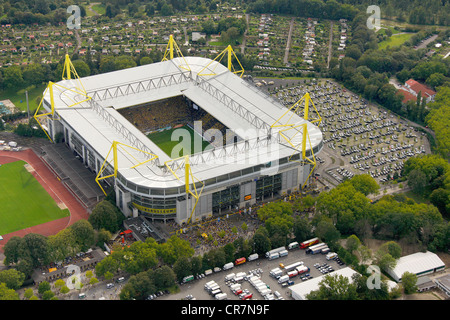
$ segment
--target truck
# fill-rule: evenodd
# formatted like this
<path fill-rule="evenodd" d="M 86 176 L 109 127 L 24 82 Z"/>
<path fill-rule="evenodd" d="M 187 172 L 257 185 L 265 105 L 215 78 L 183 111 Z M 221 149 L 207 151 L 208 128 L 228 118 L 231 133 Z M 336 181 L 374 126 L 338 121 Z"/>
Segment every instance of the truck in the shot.
<path fill-rule="evenodd" d="M 227 294 L 225 293 L 220 293 L 215 295 L 215 299 L 219 300 L 223 300 L 227 299 Z"/>
<path fill-rule="evenodd" d="M 337 253 L 333 252 L 331 252 L 327 254 L 326 257 L 327 260 L 332 260 L 336 258 L 337 257 Z"/>
<path fill-rule="evenodd" d="M 307 253 L 314 254 L 321 253 L 323 248 L 329 247 L 324 243 L 320 244 L 322 245 L 317 245 L 308 249 Z"/>
<path fill-rule="evenodd" d="M 318 243 L 319 241 L 320 240 L 316 237 L 317 238 L 313 238 L 305 241 L 300 244 L 300 248 L 303 249 L 305 249 L 313 245 Z"/>
<path fill-rule="evenodd" d="M 296 270 L 294 270 L 287 273 L 287 274 L 289 278 L 290 278 L 294 277 L 298 275 L 298 271 Z"/>
<path fill-rule="evenodd" d="M 286 273 L 287 272 L 291 271 L 298 267 L 303 265 L 303 261 L 299 261 L 294 263 L 293 263 L 287 266 L 285 266 Z"/>
<path fill-rule="evenodd" d="M 258 259 L 259 257 L 260 256 L 256 253 L 253 253 L 255 254 L 251 254 L 248 258 L 248 261 L 252 261 Z"/>
<path fill-rule="evenodd" d="M 231 273 L 225 276 L 225 281 L 229 281 L 235 278 L 236 274 L 235 273 Z"/>
<path fill-rule="evenodd" d="M 323 243 L 319 243 L 311 246 L 306 249 L 306 253 L 313 253 L 311 252 L 318 248 L 322 249 L 323 248 L 327 246 L 326 244 L 322 242 Z"/>
<path fill-rule="evenodd" d="M 301 274 L 306 273 L 310 270 L 308 267 L 304 266 L 300 266 L 296 268 L 297 274 Z"/>
<path fill-rule="evenodd" d="M 330 250 L 328 246 L 327 246 L 322 249 L 321 250 L 321 254 L 326 254 L 330 252 Z"/>
<path fill-rule="evenodd" d="M 246 258 L 244 257 L 240 257 L 242 258 L 239 258 L 235 260 L 235 264 L 236 266 L 239 265 L 244 264 L 246 262 Z"/>
<path fill-rule="evenodd" d="M 233 262 L 228 262 L 230 263 L 226 263 L 223 267 L 223 270 L 228 270 L 233 268 L 234 266 Z"/>
<path fill-rule="evenodd" d="M 298 248 L 299 248 L 299 243 L 297 242 L 293 242 L 288 245 L 288 250 L 292 250 Z"/>
<path fill-rule="evenodd" d="M 282 276 L 278 279 L 278 283 L 281 284 L 289 280 L 289 276 L 288 275 L 284 275 Z"/>
<path fill-rule="evenodd" d="M 283 250 L 279 252 L 279 257 L 287 256 L 288 255 L 288 251 L 287 250 Z"/>
<path fill-rule="evenodd" d="M 279 258 L 280 256 L 278 252 L 277 253 L 273 253 L 269 254 L 268 258 L 269 260 L 273 260 Z"/>
<path fill-rule="evenodd" d="M 218 294 L 222 293 L 221 289 L 219 288 L 217 289 L 216 289 L 210 292 L 210 293 L 212 296 L 216 296 Z"/>
<path fill-rule="evenodd" d="M 275 249 L 269 250 L 271 251 L 266 252 L 265 256 L 268 257 L 272 254 L 274 253 L 278 253 L 284 250 L 285 250 L 287 249 L 283 246 Z"/>
<path fill-rule="evenodd" d="M 212 288 L 210 287 L 214 285 L 217 283 L 213 280 L 208 282 L 204 285 L 205 290 L 208 290 L 210 288 Z"/>
<path fill-rule="evenodd" d="M 282 274 L 283 272 L 280 268 L 276 268 L 272 270 L 271 270 L 269 274 L 271 276 L 275 278 L 279 278 Z"/>

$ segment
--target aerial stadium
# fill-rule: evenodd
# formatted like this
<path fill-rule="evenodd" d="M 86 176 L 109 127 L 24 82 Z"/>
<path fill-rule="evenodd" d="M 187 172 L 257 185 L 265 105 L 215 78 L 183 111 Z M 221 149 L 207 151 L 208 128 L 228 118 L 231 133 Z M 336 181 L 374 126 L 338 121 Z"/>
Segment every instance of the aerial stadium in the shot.
<path fill-rule="evenodd" d="M 299 191 L 306 186 L 316 165 L 315 157 L 323 148 L 323 138 L 319 127 L 321 119 L 308 93 L 291 107 L 286 107 L 242 77 L 244 71 L 231 47 L 226 48 L 215 60 L 199 57 L 184 57 L 171 36 L 162 62 L 80 78 L 67 55 L 65 60 L 62 81 L 49 83 L 34 117 L 53 142 L 59 134 L 84 165 L 96 174 L 96 181 L 105 193 L 115 192 L 117 207 L 128 217 L 142 215 L 154 220 L 173 220 L 179 224 L 195 222 L 204 218 L 251 206 L 258 201 Z M 221 63 L 224 56 L 229 62 Z"/>

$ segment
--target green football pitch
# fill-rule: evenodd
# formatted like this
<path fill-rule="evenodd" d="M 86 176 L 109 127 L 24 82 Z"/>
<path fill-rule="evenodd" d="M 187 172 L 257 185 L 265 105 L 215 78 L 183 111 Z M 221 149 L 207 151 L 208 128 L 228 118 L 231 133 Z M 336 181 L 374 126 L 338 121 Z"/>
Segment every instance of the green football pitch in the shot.
<path fill-rule="evenodd" d="M 188 126 L 184 126 L 179 128 L 174 128 L 162 131 L 151 133 L 146 136 L 153 142 L 172 159 L 187 155 L 191 155 L 197 152 L 203 151 L 210 144 L 201 137 L 201 136 Z M 195 150 L 197 147 L 195 143 L 199 144 L 201 140 L 201 150 Z M 177 140 L 172 141 L 172 134 L 175 132 L 173 138 Z M 197 139 L 197 142 L 194 141 Z M 177 132 L 174 131 L 178 130 Z"/>
<path fill-rule="evenodd" d="M 69 209 L 60 209 L 53 199 L 35 178 L 24 166 L 27 162 L 21 161 L 11 162 L 0 166 L 0 235 L 9 233 L 65 217 L 69 216 Z"/>

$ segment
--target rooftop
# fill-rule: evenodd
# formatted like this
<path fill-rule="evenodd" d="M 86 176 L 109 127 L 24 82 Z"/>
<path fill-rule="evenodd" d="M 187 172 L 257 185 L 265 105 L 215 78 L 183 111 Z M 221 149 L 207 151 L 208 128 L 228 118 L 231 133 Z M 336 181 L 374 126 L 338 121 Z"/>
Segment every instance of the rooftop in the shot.
<path fill-rule="evenodd" d="M 114 140 L 156 155 L 157 159 L 132 169 L 137 163 L 149 160 L 149 155 L 137 150 L 118 150 L 118 159 L 119 173 L 129 181 L 139 185 L 162 188 L 182 186 L 184 172 L 176 172 L 180 179 L 176 179 L 164 166 L 165 161 L 172 161 L 162 150 L 122 116 L 117 110 L 122 108 L 181 95 L 186 96 L 244 139 L 240 142 L 226 147 L 195 154 L 190 157 L 191 168 L 194 176 L 203 181 L 216 176 L 291 156 L 294 152 L 301 153 L 300 149 L 296 150 L 277 133 L 281 130 L 294 146 L 301 146 L 302 134 L 301 129 L 271 128 L 278 118 L 281 125 L 289 124 L 297 127 L 306 123 L 312 147 L 317 149 L 321 146 L 322 134 L 318 127 L 293 113 L 269 96 L 231 72 L 220 63 L 209 59 L 196 57 L 186 57 L 85 77 L 80 79 L 82 85 L 91 99 L 87 101 L 77 88 L 82 86 L 75 80 L 62 80 L 54 86 L 55 111 L 76 131 L 82 136 L 89 146 L 105 158 Z M 45 96 L 48 108 L 50 99 L 48 90 Z"/>

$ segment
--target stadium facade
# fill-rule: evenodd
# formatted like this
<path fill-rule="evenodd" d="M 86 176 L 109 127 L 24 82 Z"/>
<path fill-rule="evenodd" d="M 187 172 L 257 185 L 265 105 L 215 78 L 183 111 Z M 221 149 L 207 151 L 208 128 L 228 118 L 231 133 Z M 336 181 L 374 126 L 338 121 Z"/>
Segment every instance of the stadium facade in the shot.
<path fill-rule="evenodd" d="M 86 167 L 98 174 L 98 181 L 102 188 L 114 188 L 117 205 L 126 216 L 144 215 L 152 219 L 173 220 L 180 224 L 194 221 L 239 208 L 243 209 L 261 200 L 298 191 L 305 185 L 315 163 L 314 155 L 318 154 L 324 145 L 321 130 L 305 114 L 301 115 L 298 108 L 289 109 L 234 73 L 217 61 L 198 57 L 178 57 L 170 60 L 82 78 L 68 76 L 60 82 L 50 83 L 43 96 L 42 107 L 47 112 L 36 115 L 51 140 L 62 139 Z M 160 101 L 169 101 L 175 97 L 181 97 L 184 102 L 183 107 L 206 115 L 222 125 L 222 133 L 232 133 L 223 140 L 219 139 L 204 150 L 200 149 L 176 157 L 165 152 L 147 136 L 145 132 L 124 116 L 137 110 L 144 111 L 151 115 L 152 110 L 165 111 Z M 211 142 L 218 129 L 205 127 L 201 117 L 190 117 L 187 124 L 204 139 Z M 179 132 L 173 130 L 172 139 L 181 137 L 185 133 L 181 127 Z M 171 106 L 166 108 L 168 120 L 177 107 Z M 173 124 L 168 121 L 169 127 L 173 129 Z M 149 108 L 156 103 L 156 109 Z"/>

